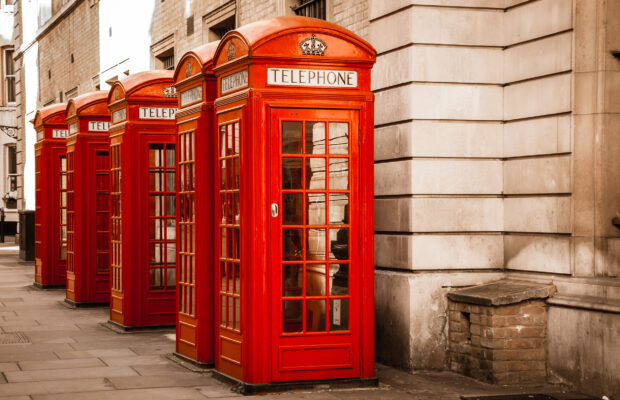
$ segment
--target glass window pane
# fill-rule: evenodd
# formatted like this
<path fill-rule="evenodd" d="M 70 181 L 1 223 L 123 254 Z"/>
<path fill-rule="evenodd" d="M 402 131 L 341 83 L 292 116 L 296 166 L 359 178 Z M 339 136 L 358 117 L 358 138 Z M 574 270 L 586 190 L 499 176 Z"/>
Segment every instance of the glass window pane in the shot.
<path fill-rule="evenodd" d="M 325 122 L 311 122 L 309 121 L 305 123 L 306 135 L 306 141 L 305 154 L 325 154 Z"/>
<path fill-rule="evenodd" d="M 221 282 L 221 286 L 220 290 L 223 292 L 227 291 L 226 290 L 226 263 L 224 262 L 220 262 L 220 266 Z"/>
<path fill-rule="evenodd" d="M 233 145 L 233 129 L 232 124 L 228 125 L 227 126 L 227 133 L 226 154 L 228 155 L 232 155 L 233 153 L 232 149 Z"/>
<path fill-rule="evenodd" d="M 348 189 L 348 158 L 330 158 L 329 165 L 329 189 L 344 190 Z"/>
<path fill-rule="evenodd" d="M 166 146 L 166 166 L 171 167 L 172 167 L 176 166 L 175 151 L 175 145 L 173 144 L 169 144 L 167 145 Z"/>
<path fill-rule="evenodd" d="M 162 197 L 164 196 L 155 195 L 151 194 L 149 197 L 149 215 L 152 216 L 162 216 L 162 209 L 161 205 Z"/>
<path fill-rule="evenodd" d="M 282 280 L 282 297 L 296 297 L 302 295 L 303 279 L 303 274 L 302 265 L 298 264 L 293 265 L 283 265 Z"/>
<path fill-rule="evenodd" d="M 303 318 L 302 320 L 303 300 L 288 300 L 283 302 L 283 332 L 287 333 L 298 332 L 303 332 Z"/>
<path fill-rule="evenodd" d="M 168 242 L 166 246 L 166 263 L 169 265 L 174 265 L 176 261 L 176 243 L 174 242 Z"/>
<path fill-rule="evenodd" d="M 234 307 L 233 298 L 229 297 L 227 300 L 227 310 L 228 308 L 227 324 L 226 326 L 231 328 L 233 327 L 234 315 L 233 316 Z"/>
<path fill-rule="evenodd" d="M 349 258 L 348 239 L 348 228 L 343 228 L 339 229 L 329 229 L 330 255 L 330 260 L 345 260 Z"/>
<path fill-rule="evenodd" d="M 234 218 L 234 223 L 238 225 L 240 222 L 240 211 L 239 194 L 234 192 L 233 197 L 233 205 L 235 213 Z"/>
<path fill-rule="evenodd" d="M 282 207 L 283 219 L 282 223 L 285 225 L 301 225 L 303 217 L 302 218 L 303 208 L 303 193 L 283 193 Z"/>
<path fill-rule="evenodd" d="M 306 202 L 306 223 L 310 225 L 325 225 L 325 198 L 326 198 L 324 193 L 307 193 Z"/>
<path fill-rule="evenodd" d="M 152 265 L 159 265 L 163 264 L 163 243 L 149 243 L 149 264 Z"/>
<path fill-rule="evenodd" d="M 165 220 L 166 228 L 166 236 L 167 240 L 175 240 L 176 238 L 176 220 L 172 218 L 169 218 Z"/>
<path fill-rule="evenodd" d="M 161 226 L 161 220 L 159 219 L 149 219 L 149 239 L 152 240 L 162 240 L 163 238 Z"/>
<path fill-rule="evenodd" d="M 165 190 L 169 192 L 175 192 L 175 174 L 174 170 L 168 170 L 166 173 L 166 186 Z"/>
<path fill-rule="evenodd" d="M 221 243 L 221 250 L 220 257 L 225 258 L 226 256 L 226 247 L 227 241 L 226 234 L 226 230 L 227 229 L 223 228 L 221 230 L 221 239 L 220 237 Z"/>
<path fill-rule="evenodd" d="M 175 268 L 167 268 L 166 271 L 166 286 L 168 290 L 174 290 L 176 285 L 176 272 Z"/>
<path fill-rule="evenodd" d="M 225 161 L 222 160 L 220 163 L 221 177 L 220 185 L 220 189 L 222 190 L 226 189 L 226 174 Z"/>
<path fill-rule="evenodd" d="M 225 147 L 226 141 L 226 128 L 225 126 L 221 126 L 220 129 L 220 157 L 225 157 L 226 155 Z"/>
<path fill-rule="evenodd" d="M 329 154 L 348 154 L 349 132 L 348 123 L 336 122 L 329 122 Z"/>
<path fill-rule="evenodd" d="M 325 264 L 306 264 L 306 296 L 325 296 L 326 290 L 326 283 Z"/>
<path fill-rule="evenodd" d="M 345 331 L 349 329 L 349 299 L 330 299 L 330 331 Z"/>
<path fill-rule="evenodd" d="M 302 229 L 282 229 L 283 243 L 282 247 L 283 251 L 283 260 L 301 260 L 303 253 Z"/>
<path fill-rule="evenodd" d="M 232 258 L 234 259 L 238 259 L 240 258 L 239 247 L 240 249 L 239 234 L 239 230 L 238 228 L 234 228 L 232 229 L 233 237 L 233 249 Z"/>
<path fill-rule="evenodd" d="M 169 216 L 175 216 L 175 197 L 177 197 L 173 194 L 171 194 L 166 196 L 166 215 Z"/>
<path fill-rule="evenodd" d="M 302 123 L 299 121 L 282 121 L 282 154 L 302 154 Z"/>
<path fill-rule="evenodd" d="M 159 166 L 163 166 L 164 159 L 163 158 L 163 152 L 164 144 L 149 144 L 149 166 L 154 167 Z"/>
<path fill-rule="evenodd" d="M 347 193 L 329 193 L 329 224 L 340 225 L 348 224 L 348 217 L 349 201 Z"/>
<path fill-rule="evenodd" d="M 234 125 L 234 154 L 239 154 L 240 152 L 240 145 L 239 147 L 240 139 L 239 124 L 237 121 Z"/>
<path fill-rule="evenodd" d="M 221 317 L 220 324 L 222 326 L 226 326 L 226 297 L 225 295 L 221 295 L 220 298 L 220 304 L 221 310 L 220 319 Z"/>
<path fill-rule="evenodd" d="M 240 329 L 240 300 L 236 298 L 234 300 L 234 308 L 235 314 L 233 326 L 233 329 L 238 330 Z"/>
<path fill-rule="evenodd" d="M 163 289 L 163 285 L 162 268 L 151 268 L 149 271 L 149 288 L 152 290 L 161 290 Z"/>
<path fill-rule="evenodd" d="M 306 230 L 307 249 L 307 253 L 306 260 L 325 260 L 325 229 L 311 228 Z"/>
<path fill-rule="evenodd" d="M 329 272 L 330 274 L 330 295 L 348 295 L 349 269 L 349 264 L 330 264 Z"/>
<path fill-rule="evenodd" d="M 316 332 L 325 331 L 326 329 L 325 321 L 326 317 L 326 308 L 325 310 L 326 301 L 322 299 L 320 300 L 306 300 L 306 313 L 307 317 L 306 326 L 306 331 L 311 332 Z"/>
<path fill-rule="evenodd" d="M 302 189 L 302 158 L 282 158 L 282 181 L 283 189 Z"/>
<path fill-rule="evenodd" d="M 234 171 L 233 175 L 232 186 L 233 189 L 239 189 L 239 185 L 240 167 L 240 161 L 239 157 L 235 157 L 233 160 Z"/>
<path fill-rule="evenodd" d="M 306 189 L 314 189 L 316 190 L 325 188 L 325 158 L 306 158 Z"/>
<path fill-rule="evenodd" d="M 240 291 L 240 267 L 238 263 L 233 264 L 234 276 L 234 293 L 239 295 Z"/>

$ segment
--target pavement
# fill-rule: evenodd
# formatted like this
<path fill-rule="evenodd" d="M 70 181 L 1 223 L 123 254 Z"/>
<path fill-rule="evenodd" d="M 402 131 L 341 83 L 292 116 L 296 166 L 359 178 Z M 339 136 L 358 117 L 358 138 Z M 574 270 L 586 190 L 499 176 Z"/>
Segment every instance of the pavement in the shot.
<path fill-rule="evenodd" d="M 18 250 L 16 246 L 2 245 L 0 251 L 0 399 L 25 400 L 95 399 L 168 400 L 231 398 L 240 396 L 231 385 L 215 379 L 209 370 L 197 372 L 167 358 L 175 350 L 174 331 L 144 332 L 125 334 L 116 333 L 102 325 L 108 320 L 109 308 L 70 309 L 63 305 L 64 290 L 41 290 L 33 287 L 34 263 L 18 261 Z M 378 364 L 377 373 L 380 383 L 378 387 L 357 389 L 320 386 L 313 390 L 301 390 L 261 395 L 261 399 L 315 399 L 320 400 L 379 399 L 458 400 L 461 396 L 514 394 L 519 393 L 565 393 L 567 389 L 561 386 L 516 387 L 488 385 L 450 372 L 426 372 L 408 373 Z"/>

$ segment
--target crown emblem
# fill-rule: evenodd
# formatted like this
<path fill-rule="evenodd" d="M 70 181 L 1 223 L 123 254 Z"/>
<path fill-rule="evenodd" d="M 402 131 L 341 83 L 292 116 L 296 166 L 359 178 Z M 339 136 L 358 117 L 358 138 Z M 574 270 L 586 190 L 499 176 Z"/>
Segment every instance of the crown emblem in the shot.
<path fill-rule="evenodd" d="M 189 77 L 192 73 L 192 67 L 191 62 L 189 62 L 186 64 L 186 68 L 185 71 L 186 77 Z"/>
<path fill-rule="evenodd" d="M 301 41 L 300 46 L 303 55 L 318 55 L 323 56 L 327 47 L 325 43 L 322 40 L 315 37 L 315 34 L 312 34 L 312 36 Z"/>
<path fill-rule="evenodd" d="M 235 58 L 236 54 L 236 49 L 234 43 L 231 42 L 228 47 L 227 52 L 227 56 L 229 61 Z"/>
<path fill-rule="evenodd" d="M 165 87 L 163 91 L 164 97 L 169 98 L 176 98 L 177 96 L 177 92 L 175 87 L 171 85 L 172 86 Z"/>

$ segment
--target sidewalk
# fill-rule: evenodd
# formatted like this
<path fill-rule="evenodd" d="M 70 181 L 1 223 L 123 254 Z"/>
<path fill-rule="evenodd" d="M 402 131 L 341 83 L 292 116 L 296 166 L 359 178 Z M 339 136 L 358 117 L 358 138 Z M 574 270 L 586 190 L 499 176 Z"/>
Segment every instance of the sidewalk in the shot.
<path fill-rule="evenodd" d="M 118 334 L 100 325 L 108 320 L 108 308 L 82 309 L 70 309 L 62 305 L 64 290 L 41 291 L 32 287 L 34 264 L 18 262 L 16 247 L 0 247 L 0 388 L 0 399 L 31 399 L 36 400 L 69 399 L 89 400 L 93 399 L 134 400 L 231 398 L 241 396 L 231 390 L 231 386 L 214 379 L 208 370 L 198 374 L 164 357 L 174 351 L 174 332 Z M 449 372 L 430 372 L 411 374 L 377 365 L 380 387 L 368 389 L 331 389 L 263 395 L 261 399 L 306 399 L 329 400 L 362 399 L 436 399 L 457 400 L 462 395 L 485 395 L 515 393 L 557 393 L 563 391 L 560 387 L 512 388 L 487 385 Z"/>

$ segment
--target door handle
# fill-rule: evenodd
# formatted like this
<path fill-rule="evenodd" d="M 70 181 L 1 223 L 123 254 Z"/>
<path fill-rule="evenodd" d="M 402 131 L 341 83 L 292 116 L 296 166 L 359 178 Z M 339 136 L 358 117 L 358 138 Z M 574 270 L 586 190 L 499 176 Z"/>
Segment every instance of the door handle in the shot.
<path fill-rule="evenodd" d="M 276 203 L 272 203 L 271 208 L 271 216 L 273 217 L 277 217 L 279 213 L 278 212 L 278 205 Z"/>

